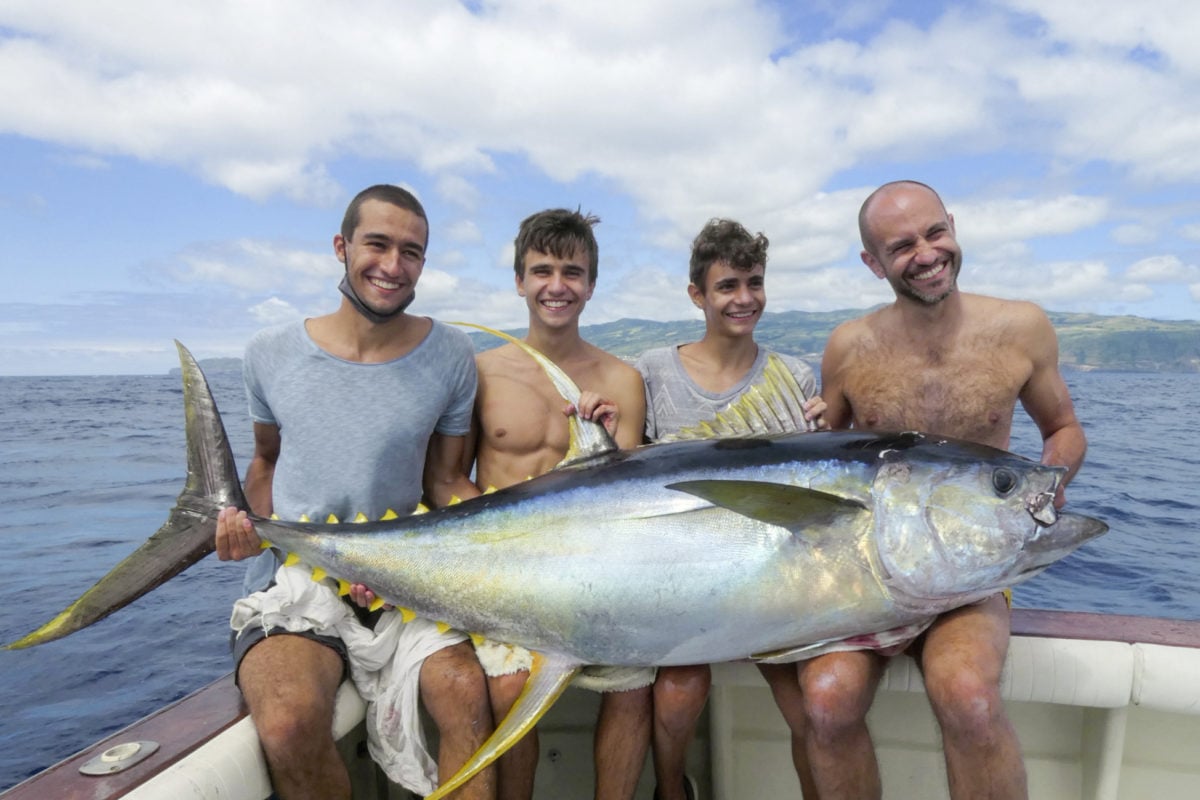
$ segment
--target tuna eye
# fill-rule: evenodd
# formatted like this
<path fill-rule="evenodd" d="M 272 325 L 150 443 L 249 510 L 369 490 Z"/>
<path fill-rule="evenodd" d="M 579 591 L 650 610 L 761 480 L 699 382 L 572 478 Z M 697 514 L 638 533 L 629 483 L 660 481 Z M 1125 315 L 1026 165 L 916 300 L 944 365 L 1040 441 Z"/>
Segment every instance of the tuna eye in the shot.
<path fill-rule="evenodd" d="M 999 468 L 994 471 L 992 475 L 993 486 L 998 495 L 1003 497 L 1011 493 L 1017 484 L 1017 476 L 1013 471 L 1003 468 Z"/>

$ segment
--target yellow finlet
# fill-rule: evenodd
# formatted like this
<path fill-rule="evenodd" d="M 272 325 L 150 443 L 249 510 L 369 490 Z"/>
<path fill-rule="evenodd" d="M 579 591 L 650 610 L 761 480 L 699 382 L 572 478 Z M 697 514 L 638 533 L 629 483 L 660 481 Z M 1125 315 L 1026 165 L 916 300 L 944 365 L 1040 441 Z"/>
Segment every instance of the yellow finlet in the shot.
<path fill-rule="evenodd" d="M 267 540 L 263 538 L 260 542 L 260 548 L 264 550 L 269 549 L 274 546 Z"/>
<path fill-rule="evenodd" d="M 362 512 L 358 512 L 352 521 L 355 523 L 364 523 L 369 521 L 368 517 Z"/>
<path fill-rule="evenodd" d="M 323 580 L 328 576 L 325 570 L 319 567 L 314 567 L 312 571 L 312 580 L 319 582 Z"/>
<path fill-rule="evenodd" d="M 488 495 L 494 493 L 498 491 L 497 487 L 489 484 L 487 488 L 483 491 L 482 495 Z"/>
<path fill-rule="evenodd" d="M 272 512 L 269 518 L 273 521 L 277 521 L 280 519 L 278 515 L 276 513 Z"/>
<path fill-rule="evenodd" d="M 424 514 L 429 512 L 430 508 L 423 503 L 418 503 L 418 504 L 412 513 L 414 515 Z"/>
<path fill-rule="evenodd" d="M 374 600 L 369 604 L 368 609 L 370 611 L 376 611 L 383 607 L 387 603 L 383 598 L 376 596 Z"/>
<path fill-rule="evenodd" d="M 387 521 L 398 518 L 399 515 L 392 509 L 388 508 L 385 513 L 381 516 L 380 521 Z"/>
<path fill-rule="evenodd" d="M 469 637 L 473 644 L 477 647 L 481 645 L 486 641 L 486 637 L 481 634 L 477 633 L 470 633 Z"/>
<path fill-rule="evenodd" d="M 406 608 L 398 608 L 403 623 L 408 623 L 416 619 L 416 614 L 413 610 Z"/>
<path fill-rule="evenodd" d="M 311 521 L 307 514 L 302 514 L 299 518 L 297 522 L 306 523 L 312 522 Z"/>
<path fill-rule="evenodd" d="M 288 553 L 283 563 L 284 566 L 294 566 L 300 563 L 300 559 L 298 555 L 294 553 Z"/>
<path fill-rule="evenodd" d="M 338 524 L 339 520 L 336 515 L 330 513 L 326 519 L 326 524 Z"/>
<path fill-rule="evenodd" d="M 451 628 L 450 624 L 443 622 L 437 622 L 436 625 L 437 631 L 442 634 L 448 632 Z"/>
<path fill-rule="evenodd" d="M 457 505 L 462 502 L 462 499 L 456 495 L 452 495 L 447 504 L 449 506 Z"/>
<path fill-rule="evenodd" d="M 351 586 L 349 582 L 338 578 L 338 595 L 343 597 L 349 595 Z"/>

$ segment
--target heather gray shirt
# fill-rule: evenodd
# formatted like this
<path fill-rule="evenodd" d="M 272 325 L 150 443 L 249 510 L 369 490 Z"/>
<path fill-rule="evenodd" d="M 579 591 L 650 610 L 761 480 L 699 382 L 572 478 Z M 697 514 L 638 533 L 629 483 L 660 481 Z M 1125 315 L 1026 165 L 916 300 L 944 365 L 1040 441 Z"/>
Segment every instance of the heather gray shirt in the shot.
<path fill-rule="evenodd" d="M 718 393 L 710 392 L 697 385 L 688 374 L 680 359 L 677 345 L 644 351 L 634 364 L 644 379 L 646 398 L 645 434 L 653 442 L 682 429 L 713 419 L 717 413 L 738 399 L 749 388 L 761 379 L 771 351 L 760 345 L 755 361 L 745 377 L 727 391 Z M 792 356 L 775 353 L 796 379 L 806 399 L 816 395 L 816 380 L 813 371 L 805 362 Z"/>
<path fill-rule="evenodd" d="M 474 348 L 465 333 L 435 321 L 429 335 L 409 353 L 388 363 L 366 364 L 338 359 L 315 345 L 301 321 L 262 330 L 248 343 L 243 366 L 251 419 L 280 427 L 281 446 L 272 484 L 273 512 L 281 519 L 323 521 L 331 514 L 346 522 L 360 513 L 375 521 L 390 509 L 403 516 L 411 512 L 420 500 L 425 457 L 430 434 L 464 435 L 469 431 L 476 387 Z M 268 554 L 250 562 L 244 587 L 248 593 L 267 587 L 278 565 Z"/>

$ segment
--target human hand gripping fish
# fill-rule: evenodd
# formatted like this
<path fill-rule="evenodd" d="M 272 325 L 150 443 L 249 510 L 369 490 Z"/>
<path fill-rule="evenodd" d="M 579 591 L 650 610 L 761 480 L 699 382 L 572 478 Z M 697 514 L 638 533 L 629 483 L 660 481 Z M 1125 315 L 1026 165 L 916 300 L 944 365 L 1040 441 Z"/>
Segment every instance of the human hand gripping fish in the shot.
<path fill-rule="evenodd" d="M 586 390 L 581 392 L 578 402 L 565 405 L 563 412 L 566 416 L 577 415 L 581 418 L 602 424 L 609 435 L 615 437 L 619 421 L 619 409 L 615 402 L 601 396 L 595 392 Z"/>
<path fill-rule="evenodd" d="M 223 561 L 239 561 L 261 555 L 265 549 L 264 545 L 246 511 L 230 506 L 221 509 L 217 515 L 215 539 L 215 548 L 219 559 Z M 363 608 L 370 608 L 377 603 L 378 596 L 364 584 L 354 583 L 349 586 L 349 596 L 354 603 Z M 391 607 L 385 603 L 384 608 Z"/>

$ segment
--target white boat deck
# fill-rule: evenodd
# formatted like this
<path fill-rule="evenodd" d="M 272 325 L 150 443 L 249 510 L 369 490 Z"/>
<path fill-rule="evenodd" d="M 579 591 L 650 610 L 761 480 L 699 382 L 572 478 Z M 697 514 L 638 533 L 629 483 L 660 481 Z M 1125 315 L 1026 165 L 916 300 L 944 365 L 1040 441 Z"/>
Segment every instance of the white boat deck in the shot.
<path fill-rule="evenodd" d="M 1200 623 L 1087 614 L 1017 610 L 1003 685 L 1005 701 L 1023 747 L 1031 798 L 1061 800 L 1193 800 L 1200 795 Z M 4 800 L 59 798 L 178 800 L 183 797 L 260 800 L 271 793 L 257 739 L 228 677 L 3 793 Z M 751 663 L 717 664 L 706 719 L 689 754 L 689 768 L 706 799 L 800 798 L 799 786 L 791 764 L 789 734 L 764 682 Z M 939 735 L 913 660 L 899 656 L 890 665 L 869 716 L 887 798 L 933 800 L 948 798 Z M 592 780 L 591 742 L 598 696 L 572 688 L 540 723 L 541 755 L 534 796 L 540 800 L 591 797 Z M 356 797 L 396 800 L 409 798 L 408 793 L 386 783 L 360 747 L 363 702 L 347 684 L 339 696 L 336 729 L 343 738 L 343 753 L 357 783 Z M 80 777 L 77 766 L 118 743 L 144 739 L 162 741 L 162 750 L 126 772 L 103 778 Z M 653 776 L 648 762 L 637 791 L 639 800 L 652 798 Z"/>

